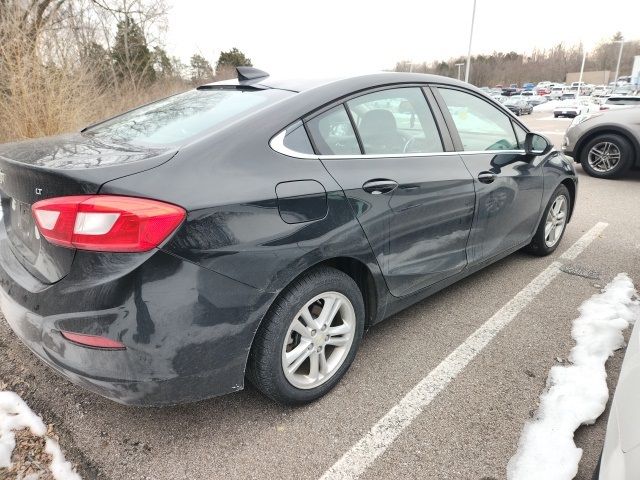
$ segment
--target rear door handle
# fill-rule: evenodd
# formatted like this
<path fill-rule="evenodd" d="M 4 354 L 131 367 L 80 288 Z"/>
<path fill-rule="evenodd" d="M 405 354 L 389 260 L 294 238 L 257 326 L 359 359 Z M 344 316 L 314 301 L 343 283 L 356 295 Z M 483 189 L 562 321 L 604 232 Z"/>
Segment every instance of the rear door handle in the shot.
<path fill-rule="evenodd" d="M 398 183 L 392 180 L 384 179 L 374 179 L 366 182 L 362 185 L 363 190 L 371 194 L 376 195 L 388 193 L 394 190 L 398 187 Z"/>
<path fill-rule="evenodd" d="M 497 174 L 490 172 L 486 171 L 484 172 L 480 172 L 478 176 L 478 180 L 482 183 L 488 184 L 493 182 L 497 177 Z"/>

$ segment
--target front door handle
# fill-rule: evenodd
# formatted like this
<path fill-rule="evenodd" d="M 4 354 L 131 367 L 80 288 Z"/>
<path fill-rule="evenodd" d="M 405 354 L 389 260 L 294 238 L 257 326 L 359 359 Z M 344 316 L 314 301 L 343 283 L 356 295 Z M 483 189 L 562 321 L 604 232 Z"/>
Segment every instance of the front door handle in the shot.
<path fill-rule="evenodd" d="M 482 183 L 488 184 L 493 182 L 497 177 L 497 174 L 496 174 L 492 172 L 484 171 L 485 172 L 480 172 L 478 176 L 478 180 Z"/>
<path fill-rule="evenodd" d="M 371 194 L 376 195 L 388 193 L 394 190 L 398 187 L 398 183 L 392 180 L 384 179 L 374 179 L 366 182 L 362 185 L 363 190 Z"/>

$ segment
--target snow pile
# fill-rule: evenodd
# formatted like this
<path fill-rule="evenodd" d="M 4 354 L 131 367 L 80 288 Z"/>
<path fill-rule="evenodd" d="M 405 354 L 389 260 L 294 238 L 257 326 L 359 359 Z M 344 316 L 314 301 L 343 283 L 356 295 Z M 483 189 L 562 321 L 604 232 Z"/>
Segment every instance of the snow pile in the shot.
<path fill-rule="evenodd" d="M 0 468 L 11 468 L 11 455 L 16 445 L 14 431 L 28 428 L 33 435 L 42 437 L 46 435 L 46 427 L 41 418 L 32 411 L 18 394 L 8 391 L 0 391 Z M 46 445 L 45 451 L 53 458 L 49 468 L 55 480 L 80 480 L 80 476 L 74 471 L 70 463 L 66 461 L 57 441 L 46 436 Z"/>
<path fill-rule="evenodd" d="M 534 106 L 532 111 L 537 112 L 553 112 L 553 111 L 556 107 L 562 103 L 560 100 L 548 100 L 550 101 Z"/>
<path fill-rule="evenodd" d="M 508 463 L 507 476 L 509 480 L 570 480 L 577 474 L 582 449 L 577 448 L 573 440 L 573 434 L 580 425 L 594 423 L 604 410 L 608 399 L 605 364 L 607 358 L 624 345 L 623 331 L 640 316 L 633 283 L 626 274 L 619 274 L 605 288 L 601 294 L 594 295 L 580 306 L 580 317 L 573 322 L 572 336 L 576 343 L 569 356 L 570 366 L 554 366 L 550 371 L 547 381 L 547 389 L 541 396 L 535 419 L 526 425 L 520 438 L 518 450 Z"/>

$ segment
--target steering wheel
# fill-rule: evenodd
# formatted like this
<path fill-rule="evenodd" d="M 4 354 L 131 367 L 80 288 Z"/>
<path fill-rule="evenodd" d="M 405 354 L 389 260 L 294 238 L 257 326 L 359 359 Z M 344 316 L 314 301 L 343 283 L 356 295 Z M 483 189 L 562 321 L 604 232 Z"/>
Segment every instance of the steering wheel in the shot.
<path fill-rule="evenodd" d="M 412 136 L 406 141 L 403 149 L 403 153 L 408 153 L 408 150 L 411 145 L 415 142 L 416 139 L 417 138 Z"/>

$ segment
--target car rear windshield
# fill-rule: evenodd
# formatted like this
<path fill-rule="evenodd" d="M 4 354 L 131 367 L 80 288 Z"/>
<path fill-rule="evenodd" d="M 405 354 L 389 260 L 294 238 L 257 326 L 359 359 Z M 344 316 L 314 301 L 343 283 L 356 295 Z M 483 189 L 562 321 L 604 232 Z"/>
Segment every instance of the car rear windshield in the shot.
<path fill-rule="evenodd" d="M 224 127 L 245 115 L 295 94 L 289 91 L 269 89 L 207 88 L 191 91 L 173 96 L 136 109 L 85 130 L 83 133 L 108 141 L 146 145 L 173 145 L 182 143 L 205 131 Z"/>
<path fill-rule="evenodd" d="M 608 104 L 621 105 L 640 105 L 640 97 L 625 97 L 621 98 L 611 98 L 607 99 L 606 103 Z"/>

